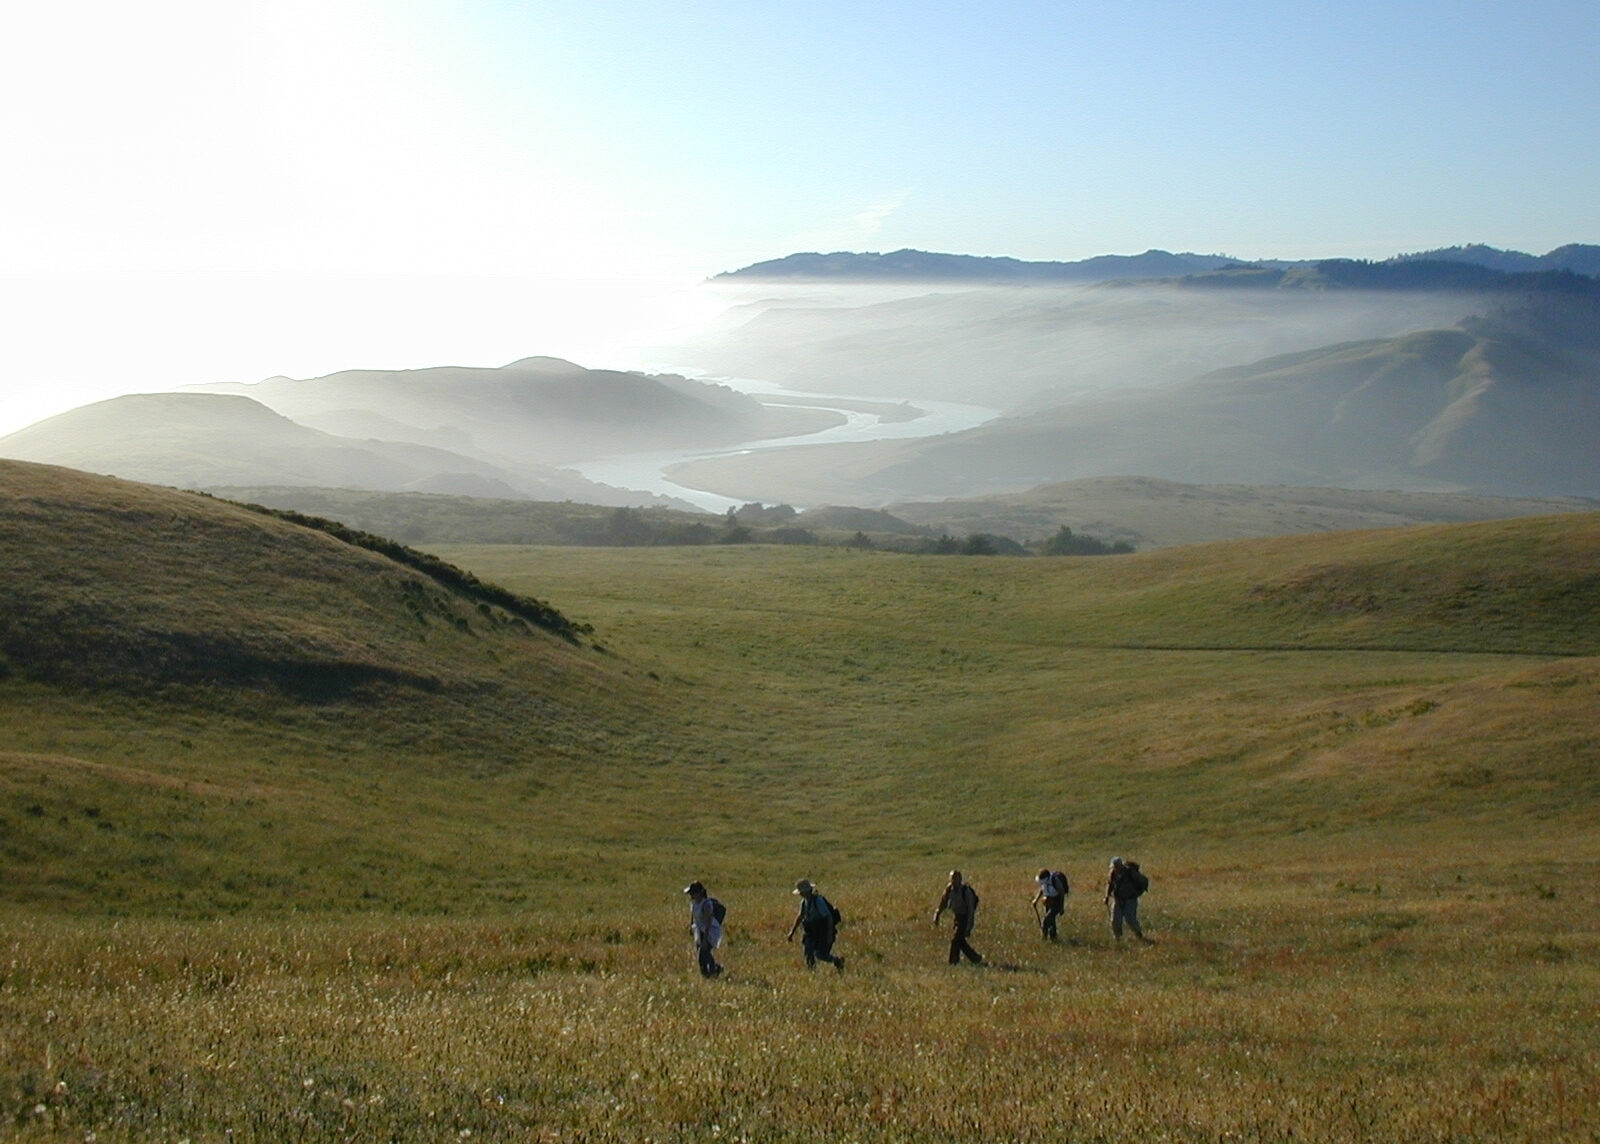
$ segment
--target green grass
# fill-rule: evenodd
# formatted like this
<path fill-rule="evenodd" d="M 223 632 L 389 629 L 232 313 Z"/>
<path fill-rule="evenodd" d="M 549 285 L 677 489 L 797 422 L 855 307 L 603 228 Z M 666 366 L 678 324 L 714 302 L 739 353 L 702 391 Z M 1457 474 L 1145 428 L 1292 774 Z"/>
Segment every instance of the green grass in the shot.
<path fill-rule="evenodd" d="M 1141 550 L 1238 538 L 1392 527 L 1595 510 L 1595 501 L 1576 498 L 1517 498 L 1454 494 L 1282 486 L 1197 485 L 1137 477 L 1095 477 L 1043 485 L 1025 492 L 961 499 L 895 504 L 894 512 L 909 521 L 961 535 L 985 530 L 1021 539 L 1049 537 L 1062 524 L 1092 535 L 1129 541 Z M 485 535 L 474 539 L 489 541 L 501 538 Z"/>
<path fill-rule="evenodd" d="M 446 548 L 443 558 L 593 626 L 601 651 L 514 628 L 443 592 L 417 616 L 407 573 L 332 541 L 179 494 L 10 472 L 3 602 L 55 610 L 62 642 L 12 640 L 0 694 L 0 1119 L 6 1134 L 38 1140 L 311 1139 L 1588 1140 L 1600 1129 L 1599 915 L 1587 887 L 1600 871 L 1599 517 L 1587 516 L 1242 543 L 1107 559 L 1009 560 L 776 548 L 653 550 Z M 101 636 L 148 650 L 214 638 L 269 658 L 285 631 L 328 662 L 393 667 L 400 676 L 309 697 L 274 681 L 162 683 L 146 661 L 106 655 Z M 845 912 L 846 975 L 806 974 L 783 937 L 799 875 L 814 877 Z M 1155 947 L 1114 949 L 1096 902 L 1109 854 L 1137 856 L 1155 881 L 1144 911 Z M 992 967 L 950 971 L 929 918 L 948 868 L 959 865 L 984 894 L 977 943 Z M 726 981 L 693 974 L 681 885 L 700 876 L 731 906 Z M 1059 948 L 1038 942 L 1027 903 L 1035 869 L 1064 866 L 1076 889 Z M 62 648 L 98 669 L 62 678 Z"/>

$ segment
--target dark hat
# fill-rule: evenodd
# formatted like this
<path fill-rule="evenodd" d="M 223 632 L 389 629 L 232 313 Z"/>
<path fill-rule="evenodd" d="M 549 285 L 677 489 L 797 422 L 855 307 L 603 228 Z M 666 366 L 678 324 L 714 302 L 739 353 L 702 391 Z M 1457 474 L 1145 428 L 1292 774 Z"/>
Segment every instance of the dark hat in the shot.
<path fill-rule="evenodd" d="M 707 891 L 703 883 L 697 880 L 692 882 L 684 888 L 683 893 L 688 894 L 693 894 L 697 892 L 703 894 Z"/>

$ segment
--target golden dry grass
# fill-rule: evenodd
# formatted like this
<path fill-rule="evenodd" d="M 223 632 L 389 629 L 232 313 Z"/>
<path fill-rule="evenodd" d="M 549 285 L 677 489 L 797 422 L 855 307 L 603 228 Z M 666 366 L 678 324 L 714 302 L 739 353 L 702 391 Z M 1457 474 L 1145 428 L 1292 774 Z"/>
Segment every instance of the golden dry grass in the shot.
<path fill-rule="evenodd" d="M 682 904 L 656 887 L 629 908 L 588 909 L 578 900 L 505 920 L 385 923 L 368 918 L 186 925 L 12 917 L 0 935 L 10 1125 L 23 1138 L 194 1139 L 929 1140 L 1583 1140 L 1598 1129 L 1600 1024 L 1594 1021 L 1600 961 L 1594 906 L 1579 889 L 1595 872 L 1597 854 L 1506 853 L 1508 865 L 1426 848 L 1270 864 L 1244 853 L 1237 869 L 1159 869 L 1144 915 L 1156 946 L 1114 949 L 1097 910 L 1095 887 L 1081 879 L 1057 947 L 1039 942 L 1027 914 L 1025 876 L 985 871 L 977 943 L 989 968 L 945 967 L 943 934 L 927 925 L 937 882 L 825 886 L 845 908 L 846 973 L 806 972 L 783 937 L 789 904 L 784 886 L 732 891 L 725 978 L 700 981 L 682 933 Z"/>

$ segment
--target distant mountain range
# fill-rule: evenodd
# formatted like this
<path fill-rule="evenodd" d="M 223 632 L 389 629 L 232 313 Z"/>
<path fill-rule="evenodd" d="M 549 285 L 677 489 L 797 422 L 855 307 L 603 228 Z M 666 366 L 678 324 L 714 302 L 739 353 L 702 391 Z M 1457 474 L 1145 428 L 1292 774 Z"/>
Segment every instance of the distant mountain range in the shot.
<path fill-rule="evenodd" d="M 1590 276 L 1600 276 L 1600 245 L 1568 244 L 1540 256 L 1514 251 L 1503 250 L 1479 244 L 1474 244 L 1394 256 L 1390 262 L 1423 261 L 1451 261 L 1468 263 L 1510 273 L 1565 271 Z"/>
<path fill-rule="evenodd" d="M 888 253 L 797 253 L 720 274 L 713 279 L 944 282 L 1035 284 L 1076 283 L 1202 276 L 1218 271 L 1260 270 L 1283 271 L 1324 267 L 1324 284 L 1375 288 L 1458 289 L 1461 278 L 1452 282 L 1446 270 L 1419 271 L 1415 264 L 1464 264 L 1508 275 L 1563 273 L 1600 276 L 1600 245 L 1568 244 L 1541 256 L 1475 244 L 1396 256 L 1381 262 L 1341 259 L 1295 260 L 1243 260 L 1223 255 L 1167 252 L 1153 249 L 1137 255 L 1106 255 L 1073 262 L 1039 261 L 928 252 L 906 249 Z M 1252 285 L 1310 285 L 1313 278 L 1281 276 L 1275 279 L 1259 278 Z M 1360 274 L 1337 272 L 1340 265 L 1361 268 Z M 1478 277 L 1476 289 L 1496 280 Z"/>
<path fill-rule="evenodd" d="M 1172 277 L 1223 268 L 1239 261 L 1225 256 L 1151 250 L 1137 256 L 1107 255 L 1076 262 L 1037 262 L 1006 258 L 937 253 L 907 249 L 889 253 L 798 253 L 720 274 L 713 279 L 811 279 L 881 281 L 956 281 L 978 283 L 1017 283 L 1040 282 L 1084 283 L 1116 279 Z"/>

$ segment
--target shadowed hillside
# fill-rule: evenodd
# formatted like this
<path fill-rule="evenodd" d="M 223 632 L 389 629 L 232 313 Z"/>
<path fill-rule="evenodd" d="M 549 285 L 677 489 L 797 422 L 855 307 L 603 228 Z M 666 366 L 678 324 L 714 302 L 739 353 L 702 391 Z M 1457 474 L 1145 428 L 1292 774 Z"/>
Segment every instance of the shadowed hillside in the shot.
<path fill-rule="evenodd" d="M 1264 484 L 1448 491 L 1507 496 L 1600 496 L 1600 352 L 1593 330 L 1600 327 L 1600 301 L 1562 295 L 1504 309 L 1450 328 L 1326 346 L 1221 369 L 1181 384 L 1094 394 L 1024 416 L 1003 417 L 973 430 L 924 441 L 777 450 L 758 457 L 716 458 L 678 466 L 675 478 L 704 489 L 735 488 L 768 501 L 874 503 L 1014 491 L 1049 482 L 1125 473 L 1195 484 Z"/>
<path fill-rule="evenodd" d="M 505 592 L 431 557 L 327 524 L 311 527 L 212 498 L 26 463 L 0 461 L 0 836 L 19 901 L 210 916 L 251 905 L 446 911 L 462 901 L 517 898 L 530 871 L 561 862 L 590 801 L 619 782 L 617 765 L 647 754 L 660 731 L 655 680 L 593 646 L 576 618 L 532 597 Z M 517 824 L 515 840 L 475 841 L 492 821 L 495 831 Z"/>
<path fill-rule="evenodd" d="M 209 498 L 26 463 L 0 461 L 0 652 L 9 671 L 32 681 L 108 691 L 159 693 L 178 686 L 223 699 L 235 688 L 294 701 L 376 700 L 389 694 L 515 691 L 518 666 L 536 666 L 579 681 L 594 671 L 575 639 L 582 630 L 548 605 L 476 584 L 450 566 L 395 547 L 392 557 L 371 550 L 382 541 L 311 527 Z"/>
<path fill-rule="evenodd" d="M 1069 478 L 1124 472 L 1202 483 L 1328 484 L 1361 487 L 1458 489 L 1504 495 L 1600 495 L 1600 361 L 1588 354 L 1484 328 L 1428 331 L 1395 339 L 1334 346 L 1224 370 L 1162 393 L 1067 406 L 1035 418 L 993 423 L 954 441 L 930 444 L 916 461 L 886 468 L 880 477 L 889 484 L 923 483 L 958 470 L 972 483 L 1002 480 L 1005 467 Z"/>

